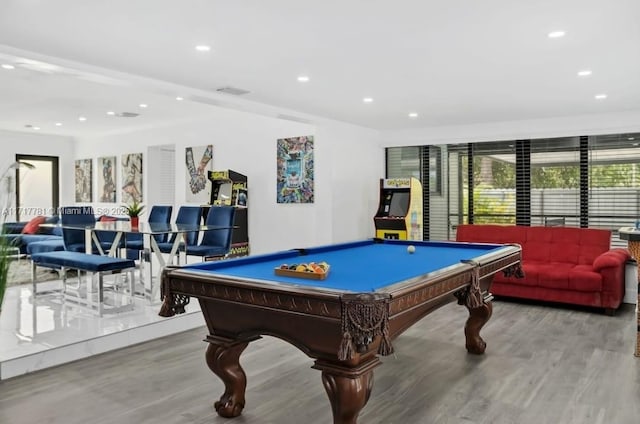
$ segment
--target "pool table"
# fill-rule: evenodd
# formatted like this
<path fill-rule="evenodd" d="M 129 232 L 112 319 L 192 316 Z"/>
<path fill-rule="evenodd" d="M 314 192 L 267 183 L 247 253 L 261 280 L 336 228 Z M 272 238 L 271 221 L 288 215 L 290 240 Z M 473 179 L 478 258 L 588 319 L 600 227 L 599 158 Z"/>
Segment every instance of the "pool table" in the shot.
<path fill-rule="evenodd" d="M 372 239 L 362 241 L 281 252 L 223 261 L 209 262 L 164 269 L 161 286 L 163 303 L 159 315 L 168 316 L 183 312 L 191 297 L 198 299 L 208 328 L 206 361 L 209 367 L 225 384 L 225 392 L 214 406 L 220 416 L 233 417 L 240 415 L 245 403 L 246 376 L 239 363 L 240 355 L 249 343 L 265 335 L 278 337 L 294 345 L 315 361 L 313 367 L 321 371 L 323 383 L 331 404 L 335 424 L 357 423 L 357 416 L 368 400 L 373 383 L 373 370 L 380 362 L 378 356 L 393 353 L 393 339 L 435 309 L 454 300 L 468 308 L 469 317 L 464 328 L 468 353 L 483 354 L 486 346 L 479 333 L 492 314 L 491 296 L 488 291 L 493 275 L 498 272 L 520 274 L 521 251 L 520 246 L 453 242 L 426 242 Z M 323 280 L 277 275 L 274 270 L 282 265 L 327 262 L 331 267 Z M 414 246 L 415 253 L 408 252 L 408 245 Z"/>

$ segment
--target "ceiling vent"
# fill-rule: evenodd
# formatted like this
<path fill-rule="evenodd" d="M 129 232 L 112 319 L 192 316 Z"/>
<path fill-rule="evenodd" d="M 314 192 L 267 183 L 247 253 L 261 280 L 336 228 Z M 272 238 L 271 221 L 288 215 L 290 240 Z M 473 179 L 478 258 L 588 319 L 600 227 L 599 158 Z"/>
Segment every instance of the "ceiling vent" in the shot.
<path fill-rule="evenodd" d="M 286 120 L 307 124 L 312 124 L 314 123 L 310 120 L 306 119 L 295 116 L 283 114 L 278 114 L 276 118 Z"/>
<path fill-rule="evenodd" d="M 194 95 L 196 96 L 191 96 L 190 95 L 189 100 L 196 102 L 207 104 L 211 105 L 218 106 L 222 105 L 222 102 L 219 101 L 214 99 L 202 96 L 200 96 Z"/>
<path fill-rule="evenodd" d="M 250 91 L 238 88 L 227 86 L 228 87 L 224 87 L 216 89 L 217 92 L 228 94 L 237 95 L 244 95 L 250 93 Z"/>
<path fill-rule="evenodd" d="M 139 116 L 139 114 L 138 113 L 126 112 L 122 112 L 114 114 L 116 117 L 131 118 L 133 118 Z"/>

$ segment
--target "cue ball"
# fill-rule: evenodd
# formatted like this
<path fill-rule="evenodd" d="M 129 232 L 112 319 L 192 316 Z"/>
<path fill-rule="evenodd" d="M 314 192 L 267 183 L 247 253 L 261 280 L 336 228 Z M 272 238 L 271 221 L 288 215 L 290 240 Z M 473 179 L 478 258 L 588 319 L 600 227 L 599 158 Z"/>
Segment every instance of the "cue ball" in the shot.
<path fill-rule="evenodd" d="M 409 254 L 413 254 L 415 251 L 415 247 L 412 245 L 410 245 L 407 247 L 407 251 Z"/>

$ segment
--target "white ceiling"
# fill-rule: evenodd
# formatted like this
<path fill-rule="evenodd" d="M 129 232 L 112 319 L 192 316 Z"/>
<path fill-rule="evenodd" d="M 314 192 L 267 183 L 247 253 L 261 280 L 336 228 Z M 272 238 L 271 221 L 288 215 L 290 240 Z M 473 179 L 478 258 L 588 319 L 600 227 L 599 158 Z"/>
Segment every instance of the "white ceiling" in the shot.
<path fill-rule="evenodd" d="M 137 112 L 139 102 L 154 103 L 136 122 L 146 119 L 145 125 L 165 121 L 169 115 L 180 119 L 205 111 L 197 102 L 175 102 L 175 93 L 191 91 L 215 97 L 217 87 L 232 86 L 251 91 L 241 99 L 271 106 L 344 121 L 376 129 L 400 129 L 640 110 L 640 0 L 326 0 L 320 1 L 284 0 L 135 0 L 1 0 L 0 5 L 0 61 L 18 61 L 27 52 L 36 57 L 49 57 L 48 63 L 81 64 L 85 70 L 47 73 L 18 67 L 11 71 L 0 69 L 0 127 L 14 129 L 44 119 L 48 122 L 76 119 L 85 109 L 105 120 L 104 110 Z M 156 88 L 145 100 L 140 85 L 126 85 L 124 74 L 156 81 L 168 95 L 160 95 Z M 548 31 L 566 30 L 565 38 L 548 39 Z M 113 118 L 94 131 L 113 131 Z M 212 45 L 209 53 L 196 52 L 196 44 Z M 592 76 L 577 78 L 578 70 L 592 69 Z M 309 83 L 296 82 L 297 75 L 309 75 Z M 599 92 L 609 95 L 604 101 L 593 99 Z M 363 96 L 375 99 L 370 105 L 362 102 Z M 409 119 L 408 112 L 418 112 L 419 118 Z M 91 128 L 73 123 L 73 128 Z"/>
<path fill-rule="evenodd" d="M 12 70 L 0 69 L 0 129 L 15 131 L 24 131 L 77 137 L 108 134 L 155 126 L 160 126 L 187 119 L 196 119 L 209 112 L 210 107 L 199 103 L 187 101 L 177 102 L 175 98 L 137 89 L 127 82 L 90 73 L 77 71 L 43 62 L 0 54 L 0 63 L 12 63 L 16 68 Z M 115 115 L 107 115 L 109 111 L 119 114 L 126 112 L 140 114 L 136 117 L 119 117 Z M 147 104 L 148 108 L 141 108 L 139 104 Z M 79 121 L 80 116 L 85 117 L 86 121 Z"/>

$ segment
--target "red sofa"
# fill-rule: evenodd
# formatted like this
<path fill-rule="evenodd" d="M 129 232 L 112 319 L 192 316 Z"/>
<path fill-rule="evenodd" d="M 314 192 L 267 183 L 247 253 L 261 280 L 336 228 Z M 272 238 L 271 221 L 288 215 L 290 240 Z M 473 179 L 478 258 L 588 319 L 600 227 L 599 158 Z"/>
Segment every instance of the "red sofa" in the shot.
<path fill-rule="evenodd" d="M 624 295 L 625 262 L 631 258 L 629 252 L 622 248 L 610 248 L 611 232 L 607 230 L 567 227 L 542 227 L 487 225 L 458 225 L 456 240 L 465 242 L 516 243 L 522 246 L 522 268 L 525 274 L 524 278 L 506 277 L 500 273 L 495 275 L 490 291 L 496 295 L 581 305 L 600 308 L 604 308 L 606 313 L 611 314 L 620 306 Z"/>

